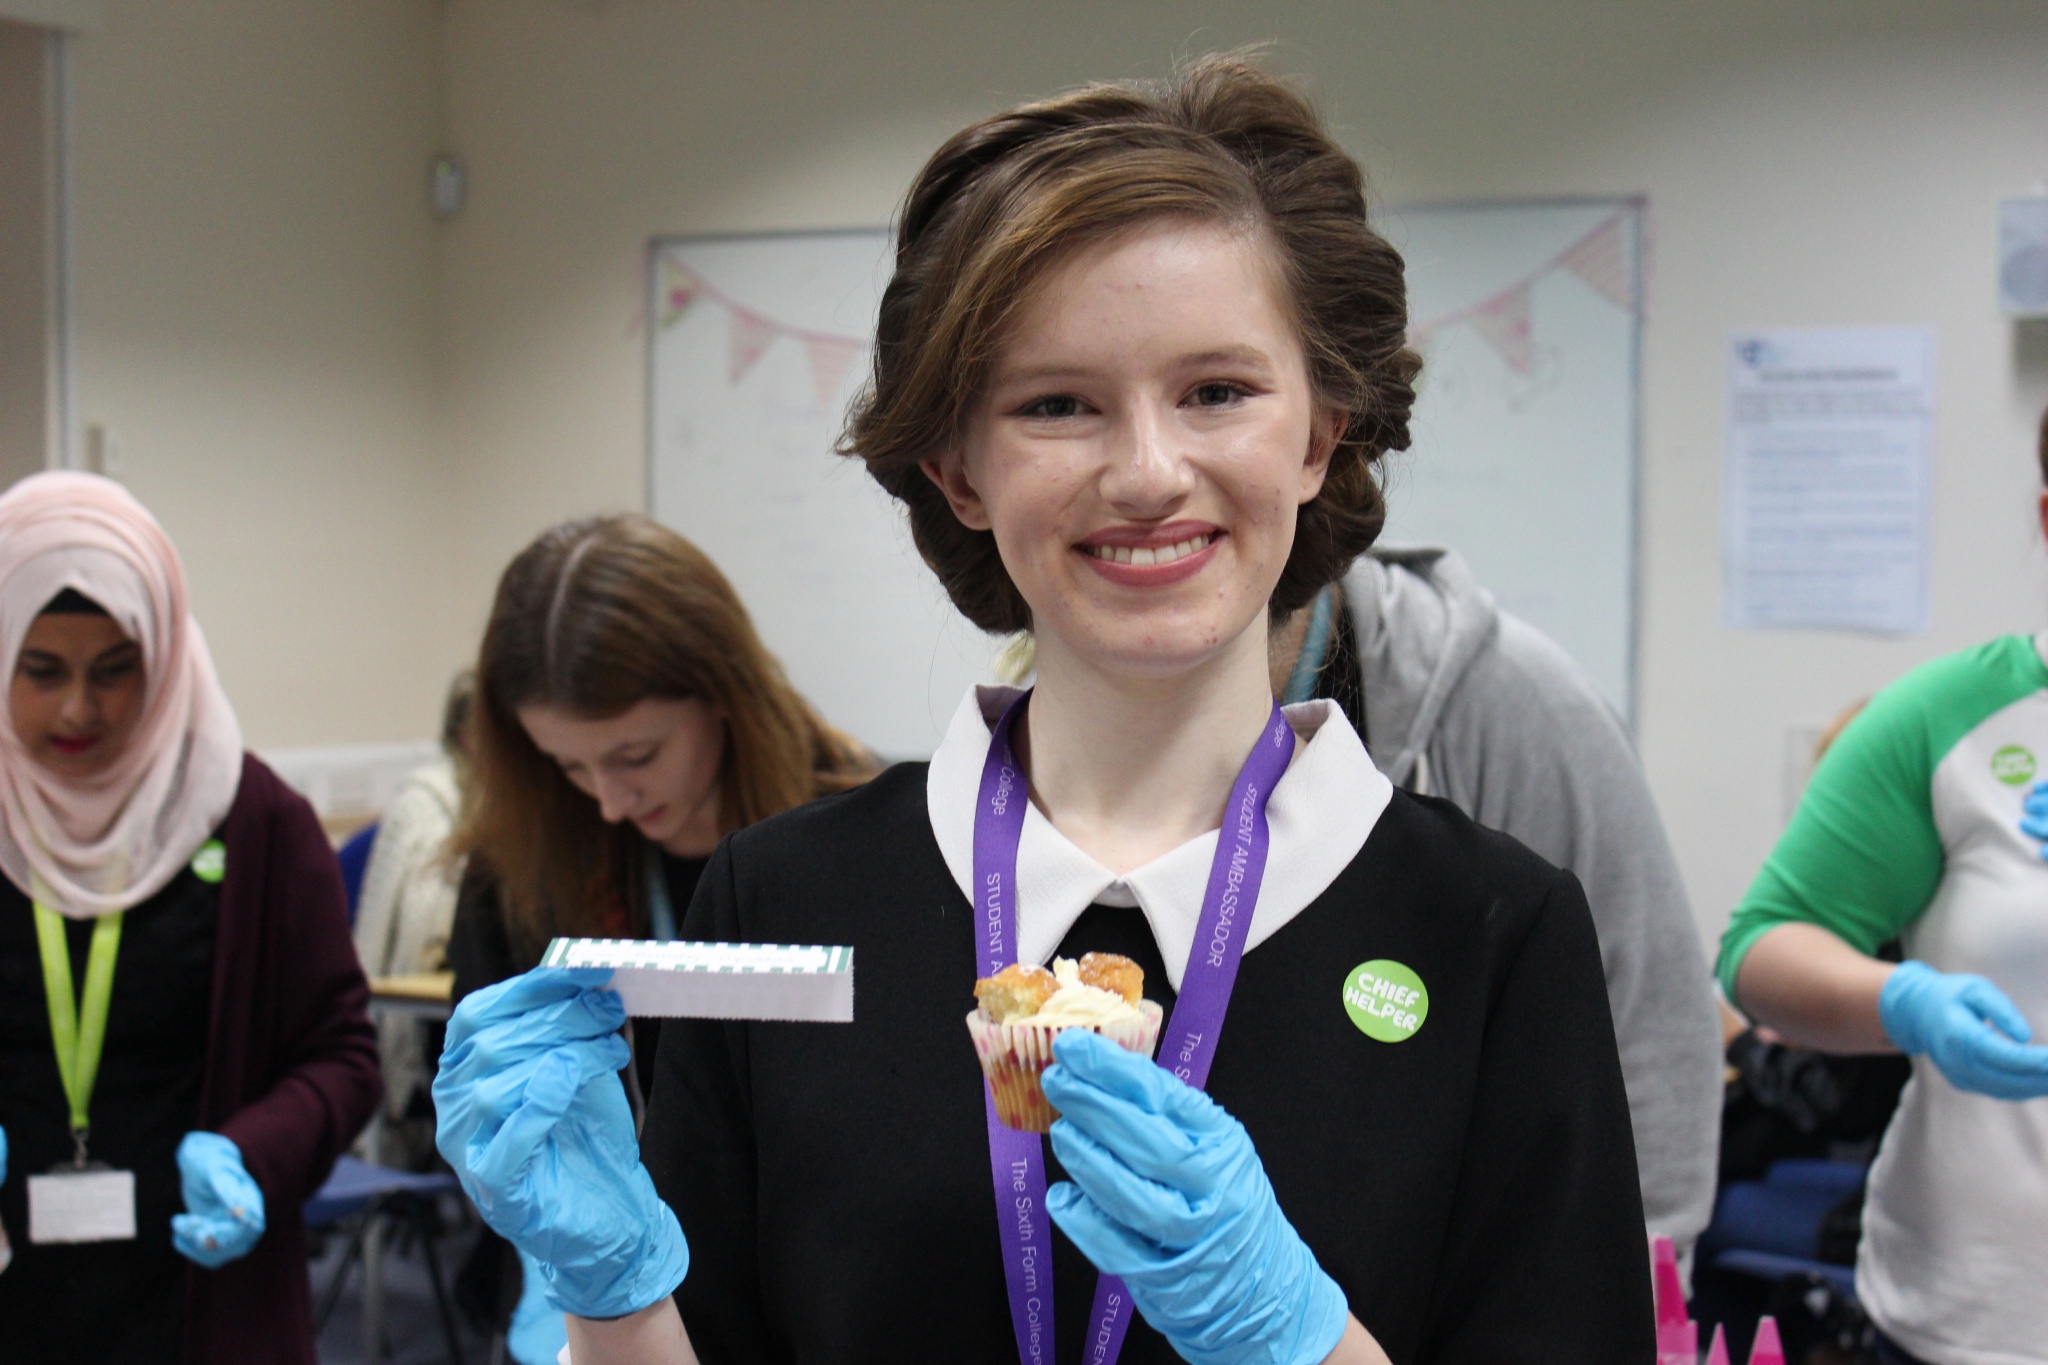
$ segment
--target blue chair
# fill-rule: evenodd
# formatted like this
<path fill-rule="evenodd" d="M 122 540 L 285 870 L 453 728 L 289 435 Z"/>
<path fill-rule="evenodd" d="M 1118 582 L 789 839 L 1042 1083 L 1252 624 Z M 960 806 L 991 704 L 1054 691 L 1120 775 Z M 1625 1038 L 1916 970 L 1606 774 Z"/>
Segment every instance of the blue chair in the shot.
<path fill-rule="evenodd" d="M 308 1230 L 324 1229 L 355 1219 L 347 1248 L 330 1282 L 322 1292 L 315 1313 L 316 1333 L 325 1327 L 356 1264 L 362 1263 L 364 1243 L 379 1220 L 394 1221 L 413 1232 L 421 1246 L 450 1360 L 456 1365 L 464 1365 L 465 1359 L 457 1319 L 435 1249 L 434 1236 L 442 1229 L 436 1201 L 442 1196 L 461 1192 L 456 1178 L 448 1173 L 417 1174 L 374 1165 L 346 1155 L 339 1158 L 331 1175 L 303 1210 Z M 382 1342 L 372 1342 L 369 1347 L 372 1360 L 381 1358 Z"/>
<path fill-rule="evenodd" d="M 378 822 L 372 822 L 349 837 L 337 851 L 345 888 L 349 921 L 352 926 L 356 918 L 362 884 L 378 828 Z"/>
<path fill-rule="evenodd" d="M 1719 1192 L 1711 1225 L 1702 1235 L 1696 1253 L 1702 1264 L 1774 1283 L 1802 1274 L 1811 1274 L 1853 1298 L 1854 1276 L 1852 1268 L 1821 1261 L 1816 1256 L 1820 1228 L 1828 1212 L 1862 1186 L 1868 1171 L 1862 1163 L 1800 1158 L 1774 1161 L 1762 1180 L 1729 1183 Z"/>
<path fill-rule="evenodd" d="M 1800 1276 L 1810 1276 L 1826 1283 L 1843 1296 L 1853 1300 L 1855 1296 L 1854 1268 L 1809 1259 L 1756 1251 L 1730 1250 L 1719 1254 L 1713 1261 L 1714 1268 L 1774 1283 Z"/>

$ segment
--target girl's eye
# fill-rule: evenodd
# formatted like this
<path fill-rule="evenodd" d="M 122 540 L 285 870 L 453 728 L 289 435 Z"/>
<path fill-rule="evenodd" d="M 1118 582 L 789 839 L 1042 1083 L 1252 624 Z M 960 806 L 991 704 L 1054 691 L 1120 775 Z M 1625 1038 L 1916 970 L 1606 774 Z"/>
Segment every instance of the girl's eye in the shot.
<path fill-rule="evenodd" d="M 1239 385 L 1225 381 L 1211 381 L 1198 386 L 1190 397 L 1197 406 L 1225 406 L 1245 396 L 1247 392 Z"/>
<path fill-rule="evenodd" d="M 1080 400 L 1070 395 L 1048 395 L 1032 401 L 1019 410 L 1019 415 L 1024 417 L 1054 419 L 1073 417 L 1079 414 L 1081 407 Z"/>
<path fill-rule="evenodd" d="M 623 766 L 630 768 L 642 768 L 651 763 L 659 750 L 651 748 L 643 752 L 621 756 L 620 761 Z"/>
<path fill-rule="evenodd" d="M 137 669 L 138 661 L 130 658 L 95 666 L 89 678 L 94 685 L 104 686 L 115 684 L 132 675 Z"/>

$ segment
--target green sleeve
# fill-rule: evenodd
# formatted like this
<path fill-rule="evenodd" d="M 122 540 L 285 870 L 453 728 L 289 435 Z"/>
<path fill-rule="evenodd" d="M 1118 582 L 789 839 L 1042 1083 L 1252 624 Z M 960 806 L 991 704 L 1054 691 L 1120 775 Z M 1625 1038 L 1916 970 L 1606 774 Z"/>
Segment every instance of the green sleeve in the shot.
<path fill-rule="evenodd" d="M 1886 688 L 1843 730 L 1822 760 L 1794 815 L 1736 911 L 1722 941 L 1716 972 L 1731 1001 L 1742 959 L 1759 937 L 1781 923 L 1800 922 L 1822 926 L 1862 952 L 1871 953 L 1917 918 L 1934 895 L 1944 868 L 1944 852 L 1932 813 L 1931 778 L 1942 757 L 1984 719 L 2048 683 L 2048 674 L 2027 637 L 2011 636 L 1933 661 Z"/>

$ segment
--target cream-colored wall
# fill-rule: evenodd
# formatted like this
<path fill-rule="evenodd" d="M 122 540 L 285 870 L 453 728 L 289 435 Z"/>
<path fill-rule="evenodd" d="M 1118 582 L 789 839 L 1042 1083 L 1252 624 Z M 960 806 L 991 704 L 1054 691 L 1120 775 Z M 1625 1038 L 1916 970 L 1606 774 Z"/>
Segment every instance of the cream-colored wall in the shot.
<path fill-rule="evenodd" d="M 114 433 L 121 477 L 162 519 L 184 554 L 196 610 L 251 743 L 257 747 L 414 738 L 435 733 L 441 687 L 465 646 L 446 629 L 450 548 L 436 410 L 436 323 L 439 228 L 425 207 L 425 171 L 442 129 L 440 7 L 420 0 L 356 0 L 343 4 L 280 4 L 270 0 L 115 0 L 99 28 L 75 38 L 76 179 L 75 224 L 80 418 Z"/>
<path fill-rule="evenodd" d="M 827 6 L 454 0 L 449 14 L 450 142 L 470 159 L 474 200 L 451 234 L 444 297 L 455 498 L 462 530 L 455 593 L 476 614 L 502 560 L 544 522 L 575 511 L 640 503 L 644 452 L 639 265 L 651 234 L 883 222 L 923 156 L 966 118 L 1082 79 L 1161 72 L 1175 53 L 1275 37 L 1277 62 L 1309 77 L 1387 199 L 1646 192 L 1652 200 L 1656 255 L 1645 361 L 1640 724 L 1642 750 L 1706 932 L 1715 933 L 1778 829 L 1783 738 L 1923 659 L 2002 630 L 2040 626 L 2048 577 L 2030 517 L 2029 419 L 2048 398 L 2048 339 L 1999 320 L 1991 303 L 1995 197 L 2048 176 L 2048 11 L 2033 3 L 1923 5 L 1914 0 L 1689 5 L 1557 0 L 1444 4 L 908 3 Z M 1718 624 L 1722 352 L 1730 329 L 1761 324 L 1929 323 L 1940 329 L 1933 631 L 1908 640 L 1730 632 Z"/>
<path fill-rule="evenodd" d="M 2024 29 L 1857 36 L 1753 56 L 1736 67 L 1698 73 L 1557 166 L 1558 180 L 1582 180 L 1616 167 L 1650 192 L 1657 222 L 1656 282 L 1645 357 L 1641 744 L 1704 927 L 1716 935 L 1782 825 L 1781 774 L 1787 727 L 1824 720 L 1921 661 L 2001 633 L 2048 625 L 2048 569 L 2035 516 L 2035 425 L 2048 398 L 2048 332 L 1999 318 L 1994 297 L 1997 198 L 2048 177 L 2048 13 L 2037 9 Z M 1848 325 L 1929 323 L 1939 331 L 1930 632 L 1891 640 L 1835 633 L 1731 631 L 1719 625 L 1722 364 L 1729 332 L 1759 325 Z"/>
<path fill-rule="evenodd" d="M 2048 575 L 2028 514 L 2030 420 L 2048 398 L 2048 335 L 2000 321 L 1991 304 L 1994 199 L 2048 177 L 2048 11 L 2032 1 L 1817 0 L 1689 5 L 1620 0 L 1242 5 L 1044 0 L 818 5 L 617 0 L 353 0 L 345 4 L 116 0 L 103 27 L 77 41 L 81 419 L 114 428 L 126 476 L 185 546 L 201 611 L 253 739 L 273 746 L 426 736 L 445 674 L 469 650 L 502 561 L 539 527 L 564 515 L 641 503 L 644 448 L 640 272 L 646 238 L 662 233 L 884 222 L 924 154 L 967 118 L 1085 78 L 1160 73 L 1174 54 L 1273 37 L 1276 63 L 1309 76 L 1386 199 L 1643 192 L 1652 198 L 1656 252 L 1644 374 L 1642 749 L 1706 929 L 1716 928 L 1776 832 L 1783 737 L 1925 658 L 2000 630 L 2039 626 Z M 1941 334 L 1932 632 L 1907 640 L 1727 632 L 1718 624 L 1721 352 L 1731 328 L 1804 323 L 1926 323 Z M 445 144 L 469 162 L 470 207 L 445 228 L 425 216 L 421 168 Z"/>
<path fill-rule="evenodd" d="M 49 147 L 46 90 L 49 68 L 43 29 L 0 19 L 0 488 L 45 464 L 49 442 L 50 319 L 49 230 Z"/>

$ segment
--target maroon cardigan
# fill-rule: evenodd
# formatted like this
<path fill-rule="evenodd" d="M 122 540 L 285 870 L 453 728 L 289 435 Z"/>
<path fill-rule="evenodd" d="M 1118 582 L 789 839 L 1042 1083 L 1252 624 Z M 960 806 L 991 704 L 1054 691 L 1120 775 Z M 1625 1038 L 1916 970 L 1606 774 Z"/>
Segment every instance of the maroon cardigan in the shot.
<path fill-rule="evenodd" d="M 366 1013 L 368 987 L 353 946 L 338 861 L 310 805 L 253 755 L 246 755 L 236 796 L 221 831 L 227 868 L 220 892 L 208 1050 L 201 1099 L 200 1125 L 233 1139 L 264 1196 L 267 1229 L 251 1253 L 216 1270 L 190 1269 L 183 1356 L 190 1365 L 316 1365 L 302 1207 L 373 1112 L 382 1090 L 376 1035 Z"/>

